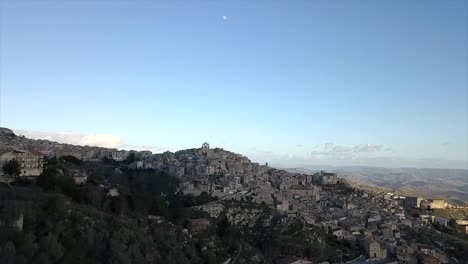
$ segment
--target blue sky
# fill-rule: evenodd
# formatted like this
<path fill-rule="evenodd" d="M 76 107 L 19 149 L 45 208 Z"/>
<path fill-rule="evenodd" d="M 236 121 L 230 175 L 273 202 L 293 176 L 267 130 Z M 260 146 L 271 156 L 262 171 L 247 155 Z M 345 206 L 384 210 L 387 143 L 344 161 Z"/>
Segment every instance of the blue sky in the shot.
<path fill-rule="evenodd" d="M 309 164 L 438 167 L 468 168 L 468 40 L 468 1 L 124 1 L 7 1 L 0 2 L 0 125 L 32 137 L 45 137 L 82 144 L 84 138 L 95 137 L 90 142 L 124 148 L 149 148 L 154 151 L 173 150 L 199 146 L 204 142 L 245 154 L 254 160 L 288 166 L 300 166 Z"/>

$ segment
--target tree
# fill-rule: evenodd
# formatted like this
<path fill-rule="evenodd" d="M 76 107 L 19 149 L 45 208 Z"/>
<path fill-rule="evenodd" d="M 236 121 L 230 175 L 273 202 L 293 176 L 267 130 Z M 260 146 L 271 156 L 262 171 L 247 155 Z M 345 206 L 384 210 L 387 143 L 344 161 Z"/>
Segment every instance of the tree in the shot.
<path fill-rule="evenodd" d="M 18 246 L 17 250 L 17 254 L 20 254 L 24 256 L 28 259 L 31 259 L 36 253 L 38 249 L 38 245 L 35 243 L 36 239 L 34 235 L 30 233 L 26 233 L 25 235 L 19 237 L 19 240 L 17 244 Z"/>
<path fill-rule="evenodd" d="M 224 217 L 218 222 L 217 226 L 217 230 L 216 231 L 219 237 L 223 238 L 229 231 L 230 227 L 230 224 L 227 218 L 228 217 Z"/>
<path fill-rule="evenodd" d="M 7 243 L 0 247 L 0 251 L 2 258 L 2 263 L 9 264 L 9 263 L 14 264 L 15 262 L 16 249 L 14 244 L 10 241 L 7 242 Z"/>
<path fill-rule="evenodd" d="M 13 159 L 4 164 L 2 168 L 4 173 L 8 175 L 17 176 L 19 176 L 21 173 L 21 166 L 19 162 L 17 160 Z"/>
<path fill-rule="evenodd" d="M 78 165 L 78 166 L 83 164 L 83 161 L 80 159 L 74 156 L 68 155 L 66 156 L 62 156 L 58 159 L 60 160 L 71 163 L 77 165 Z"/>
<path fill-rule="evenodd" d="M 45 190 L 54 190 L 57 184 L 58 184 L 57 173 L 56 168 L 51 167 L 47 167 L 41 174 L 37 179 L 37 185 L 41 187 Z"/>
<path fill-rule="evenodd" d="M 100 174 L 95 173 L 91 173 L 88 177 L 87 182 L 92 184 L 98 186 L 105 183 L 106 180 L 105 177 Z"/>
<path fill-rule="evenodd" d="M 74 180 L 73 177 L 69 176 L 62 176 L 57 179 L 57 183 L 61 190 L 64 194 L 70 197 L 76 197 L 75 195 L 77 194 L 78 190 L 78 186 L 76 185 Z"/>
<path fill-rule="evenodd" d="M 112 164 L 113 163 L 113 159 L 110 158 L 105 156 L 105 157 L 102 158 L 103 165 L 104 164 Z"/>
<path fill-rule="evenodd" d="M 43 237 L 39 239 L 40 251 L 41 253 L 38 258 L 39 259 L 38 263 L 55 263 L 62 258 L 64 253 L 64 249 L 57 239 L 57 237 L 53 234 L 47 234 L 49 235 Z"/>
<path fill-rule="evenodd" d="M 133 152 L 129 154 L 125 160 L 124 163 L 129 164 L 137 160 L 137 158 L 135 154 L 135 152 L 134 154 Z"/>
<path fill-rule="evenodd" d="M 457 224 L 455 219 L 451 218 L 448 223 L 448 225 L 449 227 L 454 229 L 455 228 L 457 227 Z"/>
<path fill-rule="evenodd" d="M 46 158 L 46 164 L 49 166 L 56 166 L 58 163 L 58 161 L 56 157 L 55 156 L 51 158 Z"/>

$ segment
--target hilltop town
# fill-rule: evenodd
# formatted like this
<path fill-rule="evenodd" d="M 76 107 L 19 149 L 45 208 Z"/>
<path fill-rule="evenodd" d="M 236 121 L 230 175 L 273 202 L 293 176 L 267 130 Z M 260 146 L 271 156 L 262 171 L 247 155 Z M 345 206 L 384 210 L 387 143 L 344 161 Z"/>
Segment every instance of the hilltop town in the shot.
<path fill-rule="evenodd" d="M 318 229 L 340 241 L 345 241 L 360 248 L 360 253 L 356 256 L 349 252 L 337 252 L 335 262 L 358 263 L 370 260 L 380 263 L 461 263 L 460 246 L 467 246 L 468 219 L 450 219 L 437 214 L 438 209 L 464 210 L 461 206 L 455 206 L 442 199 L 427 200 L 420 197 L 403 196 L 395 193 L 365 191 L 352 188 L 346 181 L 333 172 L 321 171 L 309 173 L 290 172 L 250 161 L 247 157 L 219 148 L 211 148 L 208 143 L 203 143 L 200 148 L 154 154 L 149 151 L 131 151 L 88 146 L 69 145 L 45 140 L 35 140 L 15 135 L 10 129 L 0 128 L 0 166 L 12 160 L 18 160 L 21 166 L 20 174 L 15 177 L 1 173 L 2 182 L 13 182 L 17 177 L 32 178 L 39 177 L 50 158 L 72 157 L 77 160 L 88 162 L 108 162 L 117 172 L 122 169 L 134 171 L 156 171 L 165 172 L 181 181 L 180 190 L 187 195 L 198 196 L 206 194 L 215 199 L 210 202 L 194 206 L 193 209 L 207 214 L 211 218 L 218 218 L 230 201 L 247 202 L 273 210 L 285 222 L 303 221 L 307 225 Z M 270 218 L 263 218 L 258 215 L 261 210 L 239 210 L 230 209 L 227 220 L 234 226 L 252 225 L 261 219 L 266 226 L 270 225 Z M 207 218 L 191 219 L 192 232 L 197 233 L 210 227 L 210 222 Z M 88 176 L 86 170 L 75 169 L 72 174 L 76 184 L 85 184 Z M 110 196 L 119 196 L 118 186 L 108 186 Z M 285 263 L 314 263 L 310 260 L 297 258 Z"/>

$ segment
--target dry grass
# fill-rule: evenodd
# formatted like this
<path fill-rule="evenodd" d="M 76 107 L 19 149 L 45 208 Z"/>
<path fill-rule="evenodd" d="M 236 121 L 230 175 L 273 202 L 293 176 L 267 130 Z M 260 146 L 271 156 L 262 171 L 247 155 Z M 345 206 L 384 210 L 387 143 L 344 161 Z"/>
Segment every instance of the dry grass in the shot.
<path fill-rule="evenodd" d="M 468 208 L 464 208 L 466 209 L 434 209 L 434 215 L 446 218 L 452 218 L 457 220 L 464 219 L 468 219 Z"/>

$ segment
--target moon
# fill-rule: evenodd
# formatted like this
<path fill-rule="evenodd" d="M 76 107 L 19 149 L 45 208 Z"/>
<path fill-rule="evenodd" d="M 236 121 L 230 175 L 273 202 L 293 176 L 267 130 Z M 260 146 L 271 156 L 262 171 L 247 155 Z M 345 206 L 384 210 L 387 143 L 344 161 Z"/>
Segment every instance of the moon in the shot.
<path fill-rule="evenodd" d="M 227 20 L 227 16 L 222 16 L 223 21 L 224 20 Z"/>

